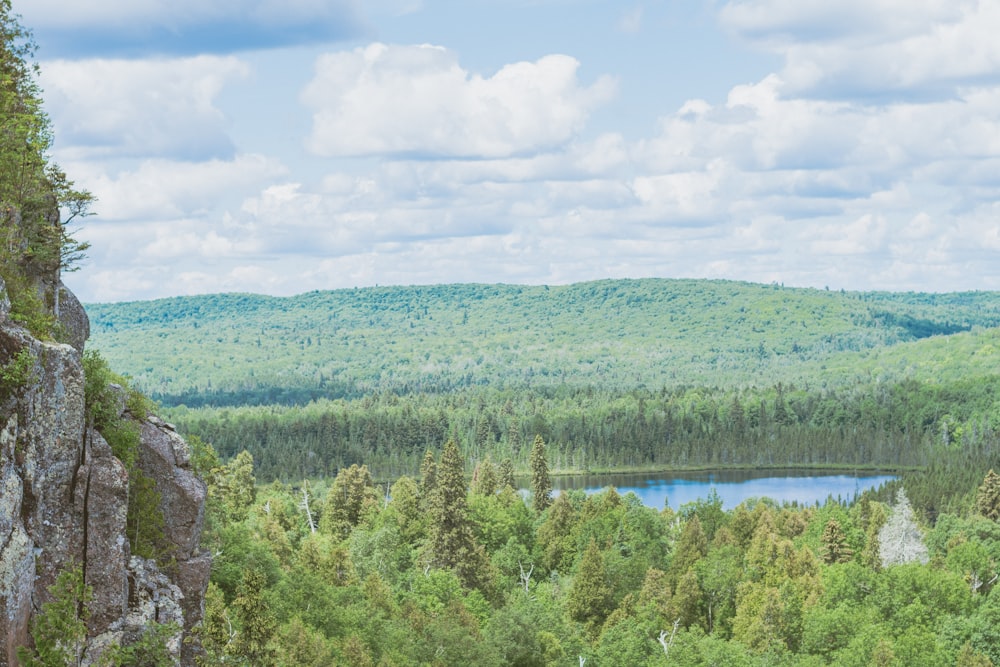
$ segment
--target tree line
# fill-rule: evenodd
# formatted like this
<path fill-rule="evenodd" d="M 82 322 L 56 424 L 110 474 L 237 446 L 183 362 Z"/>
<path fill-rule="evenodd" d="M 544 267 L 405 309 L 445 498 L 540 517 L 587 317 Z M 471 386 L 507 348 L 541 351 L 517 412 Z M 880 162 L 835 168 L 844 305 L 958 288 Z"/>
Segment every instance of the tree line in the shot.
<path fill-rule="evenodd" d="M 1000 424 L 997 402 L 1000 375 L 934 385 L 913 381 L 887 386 L 865 384 L 833 390 L 815 390 L 779 385 L 763 390 L 728 390 L 680 387 L 658 391 L 636 390 L 627 392 L 567 387 L 546 391 L 496 391 L 487 389 L 439 395 L 399 395 L 382 393 L 355 400 L 317 401 L 301 407 L 177 408 L 165 411 L 178 428 L 212 443 L 225 459 L 244 449 L 253 454 L 261 480 L 334 477 L 339 469 L 364 462 L 380 478 L 416 473 L 425 451 L 452 437 L 472 465 L 490 455 L 494 461 L 509 458 L 520 473 L 529 469 L 529 446 L 537 434 L 547 442 L 554 471 L 589 471 L 619 468 L 814 466 L 904 468 L 951 465 L 967 456 L 991 462 L 1000 454 L 993 447 Z"/>

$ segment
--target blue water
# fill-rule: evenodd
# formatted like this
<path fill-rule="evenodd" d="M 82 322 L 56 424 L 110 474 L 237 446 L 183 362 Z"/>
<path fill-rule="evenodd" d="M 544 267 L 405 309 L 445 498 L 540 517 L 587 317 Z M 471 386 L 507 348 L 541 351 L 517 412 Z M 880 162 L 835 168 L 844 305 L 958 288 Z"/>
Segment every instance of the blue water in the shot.
<path fill-rule="evenodd" d="M 829 496 L 849 501 L 864 491 L 895 479 L 892 475 L 867 473 L 855 474 L 832 474 L 815 471 L 787 470 L 741 471 L 588 475 L 552 477 L 554 490 L 569 489 L 583 489 L 589 494 L 613 485 L 621 495 L 634 492 L 645 505 L 659 509 L 668 504 L 674 511 L 684 504 L 708 497 L 714 488 L 726 509 L 732 509 L 747 499 L 767 497 L 779 503 L 796 502 L 801 505 L 823 503 Z"/>

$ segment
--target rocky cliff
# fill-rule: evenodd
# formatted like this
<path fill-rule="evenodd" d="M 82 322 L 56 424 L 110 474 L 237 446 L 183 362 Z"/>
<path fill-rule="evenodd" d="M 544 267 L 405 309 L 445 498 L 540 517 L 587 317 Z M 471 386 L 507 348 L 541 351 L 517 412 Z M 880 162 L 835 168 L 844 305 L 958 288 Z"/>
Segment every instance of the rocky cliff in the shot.
<path fill-rule="evenodd" d="M 151 623 L 176 622 L 180 629 L 168 644 L 180 665 L 194 665 L 196 643 L 182 641 L 201 617 L 210 566 L 210 555 L 199 548 L 206 492 L 205 485 L 191 470 L 187 445 L 168 424 L 152 416 L 142 417 L 130 414 L 122 401 L 121 416 L 136 422 L 141 436 L 136 464 L 156 486 L 172 563 L 165 567 L 132 555 L 125 529 L 130 480 L 127 470 L 98 431 L 87 425 L 82 354 L 89 327 L 83 308 L 71 293 L 60 285 L 59 316 L 69 344 L 39 341 L 10 319 L 5 288 L 0 299 L 0 667 L 17 666 L 16 647 L 29 644 L 31 619 L 50 598 L 49 588 L 64 569 L 79 566 L 93 594 L 89 607 L 83 665 L 93 664 L 109 646 L 133 643 Z M 19 373 L 7 372 L 18 358 L 23 362 Z"/>

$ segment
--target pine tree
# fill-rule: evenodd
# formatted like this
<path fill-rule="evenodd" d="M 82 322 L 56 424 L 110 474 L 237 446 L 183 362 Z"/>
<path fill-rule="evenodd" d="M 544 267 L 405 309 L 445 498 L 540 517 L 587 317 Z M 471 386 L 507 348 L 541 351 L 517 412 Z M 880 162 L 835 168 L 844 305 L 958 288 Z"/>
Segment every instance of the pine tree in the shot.
<path fill-rule="evenodd" d="M 978 490 L 975 503 L 976 511 L 980 514 L 994 521 L 1000 521 L 1000 476 L 990 469 L 984 479 L 983 483 Z"/>
<path fill-rule="evenodd" d="M 708 552 L 708 542 L 700 521 L 697 515 L 692 515 L 686 524 L 679 539 L 668 571 L 671 576 L 671 580 L 675 583 Z"/>
<path fill-rule="evenodd" d="M 521 432 L 520 424 L 516 418 L 509 420 L 506 438 L 508 450 L 511 452 L 511 455 L 516 457 L 520 453 L 522 445 Z"/>
<path fill-rule="evenodd" d="M 277 666 L 282 667 L 325 667 L 336 663 L 331 648 L 322 633 L 304 623 L 299 616 L 293 616 L 291 620 L 281 628 L 278 639 L 277 654 Z"/>
<path fill-rule="evenodd" d="M 437 466 L 434 455 L 431 450 L 427 450 L 422 461 L 420 468 L 420 496 L 424 503 L 428 502 L 437 484 Z"/>
<path fill-rule="evenodd" d="M 570 618 L 583 624 L 592 640 L 596 640 L 605 621 L 613 608 L 612 592 L 607 577 L 603 556 L 595 540 L 591 539 L 581 560 L 566 601 L 566 609 Z"/>
<path fill-rule="evenodd" d="M 544 564 L 547 569 L 565 572 L 571 567 L 572 560 L 576 553 L 572 532 L 576 524 L 576 512 L 569 500 L 568 494 L 560 494 L 555 500 L 550 511 L 537 530 L 537 545 L 541 550 Z"/>
<path fill-rule="evenodd" d="M 532 473 L 533 509 L 540 513 L 550 506 L 552 502 L 551 492 L 552 488 L 548 465 L 545 453 L 545 443 L 540 435 L 536 435 L 530 455 L 530 465 Z"/>
<path fill-rule="evenodd" d="M 232 604 L 239 629 L 228 647 L 229 654 L 245 661 L 251 665 L 269 665 L 275 663 L 275 648 L 273 641 L 277 628 L 277 624 L 273 613 L 263 594 L 267 581 L 263 573 L 254 567 L 245 571 Z"/>
<path fill-rule="evenodd" d="M 496 441 L 495 428 L 495 420 L 491 414 L 487 414 L 479 420 L 477 425 L 476 438 L 476 446 L 479 451 L 487 450 L 493 446 Z"/>
<path fill-rule="evenodd" d="M 350 468 L 340 470 L 325 500 L 324 509 L 320 522 L 320 530 L 339 539 L 344 539 L 353 527 L 357 526 L 365 509 L 378 503 L 378 495 L 371 475 L 366 465 L 353 464 Z"/>
<path fill-rule="evenodd" d="M 254 474 L 254 461 L 252 455 L 244 449 L 215 476 L 216 487 L 210 490 L 210 495 L 220 498 L 222 510 L 228 519 L 233 522 L 239 522 L 246 519 L 256 498 L 256 480 Z"/>
<path fill-rule="evenodd" d="M 472 489 L 473 493 L 489 496 L 495 494 L 497 490 L 497 474 L 496 467 L 488 455 L 482 462 L 478 464 L 474 473 Z"/>
<path fill-rule="evenodd" d="M 205 609 L 202 623 L 195 629 L 204 653 L 197 660 L 198 667 L 217 667 L 226 664 L 226 656 L 227 648 L 232 638 L 232 624 L 229 618 L 225 603 L 224 594 L 220 588 L 214 583 L 210 582 L 204 598 Z"/>
<path fill-rule="evenodd" d="M 498 466 L 498 486 L 501 490 L 506 487 L 509 487 L 515 490 L 517 489 L 514 473 L 514 468 L 513 463 L 510 458 L 504 458 Z"/>
<path fill-rule="evenodd" d="M 849 562 L 853 556 L 853 550 L 849 545 L 841 527 L 838 521 L 831 519 L 827 523 L 824 529 L 821 539 L 822 544 L 821 549 L 821 553 L 824 563 L 828 564 Z"/>
<path fill-rule="evenodd" d="M 703 596 L 695 570 L 691 567 L 679 579 L 672 600 L 672 605 L 678 618 L 680 619 L 682 627 L 688 627 L 694 624 L 700 619 L 702 614 Z"/>
<path fill-rule="evenodd" d="M 40 612 L 32 619 L 31 632 L 35 645 L 33 650 L 17 648 L 18 659 L 23 667 L 58 667 L 78 664 L 83 651 L 86 634 L 87 605 L 92 595 L 90 587 L 85 584 L 82 570 L 78 565 L 61 572 L 54 583 L 48 590 L 52 600 L 43 604 Z"/>
<path fill-rule="evenodd" d="M 476 542 L 471 521 L 468 516 L 467 490 L 464 472 L 464 463 L 454 440 L 450 439 L 445 445 L 438 470 L 436 487 L 431 497 L 430 510 L 432 523 L 430 545 L 432 562 L 439 567 L 453 569 L 466 587 L 489 591 L 491 580 L 489 561 L 483 548 Z"/>
<path fill-rule="evenodd" d="M 882 566 L 879 542 L 879 526 L 872 524 L 866 534 L 866 541 L 860 555 L 861 564 L 875 571 L 880 571 Z"/>

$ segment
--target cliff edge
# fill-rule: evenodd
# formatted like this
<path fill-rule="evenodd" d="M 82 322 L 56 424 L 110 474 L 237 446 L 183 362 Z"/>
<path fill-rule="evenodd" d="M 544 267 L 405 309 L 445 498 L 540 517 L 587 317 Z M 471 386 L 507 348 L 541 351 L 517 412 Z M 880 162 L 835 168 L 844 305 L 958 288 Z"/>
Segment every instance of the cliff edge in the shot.
<path fill-rule="evenodd" d="M 166 644 L 179 665 L 193 665 L 198 643 L 185 640 L 201 618 L 211 562 L 209 554 L 199 547 L 207 488 L 191 469 L 188 446 L 170 425 L 151 415 L 133 415 L 122 399 L 118 417 L 133 424 L 139 434 L 139 447 L 132 465 L 153 483 L 162 517 L 162 535 L 168 547 L 169 563 L 161 564 L 132 555 L 126 529 L 131 475 L 89 419 L 85 405 L 83 349 L 90 328 L 85 311 L 70 291 L 60 284 L 59 317 L 67 344 L 38 340 L 11 318 L 6 289 L 0 279 L 0 566 L 0 667 L 17 666 L 16 648 L 31 645 L 31 620 L 53 596 L 49 590 L 62 572 L 78 567 L 92 593 L 86 614 L 87 637 L 82 648 L 82 665 L 92 665 L 110 646 L 133 644 L 153 623 L 176 623 L 177 629 Z"/>

